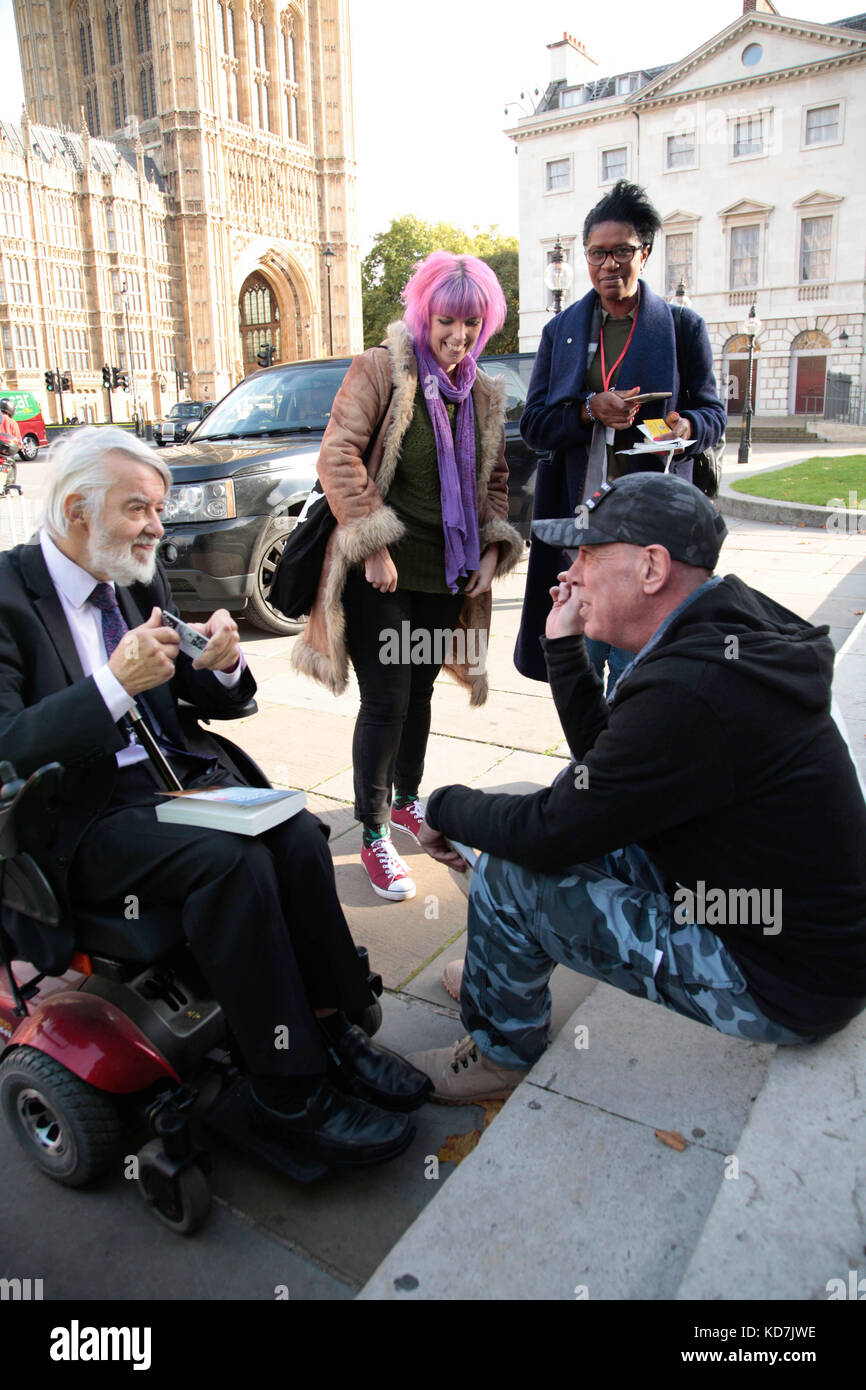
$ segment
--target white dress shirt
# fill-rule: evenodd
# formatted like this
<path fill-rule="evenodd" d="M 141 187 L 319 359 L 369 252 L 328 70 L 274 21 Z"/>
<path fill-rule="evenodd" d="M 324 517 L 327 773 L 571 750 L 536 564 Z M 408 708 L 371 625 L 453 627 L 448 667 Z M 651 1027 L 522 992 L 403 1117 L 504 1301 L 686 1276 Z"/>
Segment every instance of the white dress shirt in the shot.
<path fill-rule="evenodd" d="M 39 536 L 41 550 L 51 578 L 61 603 L 85 677 L 92 676 L 113 721 L 117 722 L 133 708 L 134 699 L 119 682 L 109 667 L 103 634 L 101 610 L 87 601 L 98 582 L 89 572 L 64 555 L 43 527 Z M 147 758 L 147 752 L 136 742 L 132 742 L 116 754 L 119 766 L 127 766 Z M 238 666 L 230 673 L 217 671 L 213 673 L 222 684 L 229 688 L 238 683 L 245 663 L 242 655 Z"/>

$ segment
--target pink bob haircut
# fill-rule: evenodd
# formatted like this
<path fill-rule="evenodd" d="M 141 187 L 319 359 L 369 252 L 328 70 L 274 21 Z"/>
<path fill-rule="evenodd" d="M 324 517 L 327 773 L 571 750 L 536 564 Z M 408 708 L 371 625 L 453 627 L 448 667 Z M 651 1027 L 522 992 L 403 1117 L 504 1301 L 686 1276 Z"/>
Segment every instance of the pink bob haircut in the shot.
<path fill-rule="evenodd" d="M 402 294 L 406 306 L 404 320 L 415 342 L 425 349 L 429 347 L 430 318 L 435 314 L 464 319 L 479 316 L 483 319 L 481 330 L 470 354 L 477 359 L 489 338 L 504 325 L 507 309 L 505 299 L 496 276 L 487 264 L 475 257 L 437 250 L 417 265 Z"/>

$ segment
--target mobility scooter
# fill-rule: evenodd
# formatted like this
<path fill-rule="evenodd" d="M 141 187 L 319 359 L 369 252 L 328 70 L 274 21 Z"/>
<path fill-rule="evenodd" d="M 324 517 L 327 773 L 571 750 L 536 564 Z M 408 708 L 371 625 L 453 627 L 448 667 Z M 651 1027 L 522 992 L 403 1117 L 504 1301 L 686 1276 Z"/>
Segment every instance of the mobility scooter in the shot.
<path fill-rule="evenodd" d="M 137 1176 L 139 1192 L 159 1219 L 178 1234 L 191 1234 L 202 1225 L 210 1209 L 209 1158 L 189 1126 L 193 1106 L 207 1127 L 299 1183 L 312 1183 L 329 1171 L 323 1162 L 251 1133 L 247 1120 L 247 1085 L 234 1060 L 225 1021 L 182 937 L 179 911 L 151 907 L 131 922 L 89 911 L 73 918 L 76 951 L 66 974 L 57 978 L 39 975 L 32 966 L 12 961 L 11 941 L 0 926 L 0 1108 L 20 1144 L 43 1173 L 73 1188 L 94 1181 L 121 1160 L 123 1123 L 146 1121 L 154 1137 L 125 1161 L 127 1176 Z M 22 782 L 7 762 L 0 769 L 0 910 L 16 912 L 48 929 L 61 922 L 57 898 L 36 860 L 48 844 L 63 768 L 53 762 Z M 252 785 L 268 786 L 262 771 L 235 746 L 220 738 Z M 381 1006 L 375 1001 L 354 1021 L 371 1036 L 381 1024 Z M 381 977 L 367 974 L 373 995 L 382 993 Z M 368 964 L 365 948 L 358 955 Z"/>

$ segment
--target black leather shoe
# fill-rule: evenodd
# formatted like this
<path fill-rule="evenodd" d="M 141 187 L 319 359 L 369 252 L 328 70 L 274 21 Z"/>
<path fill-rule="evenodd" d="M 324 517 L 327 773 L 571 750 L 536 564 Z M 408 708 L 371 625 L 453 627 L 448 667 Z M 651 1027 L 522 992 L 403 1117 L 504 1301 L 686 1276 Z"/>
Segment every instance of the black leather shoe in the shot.
<path fill-rule="evenodd" d="M 293 1111 L 275 1110 L 263 1104 L 256 1096 L 254 1090 L 250 1092 L 250 1123 L 257 1133 L 281 1141 L 334 1166 L 365 1166 L 385 1161 L 403 1152 L 408 1146 L 414 1134 L 414 1127 L 406 1115 L 392 1115 L 359 1099 L 342 1094 L 328 1080 L 324 1080 L 315 1092 L 301 1107 Z"/>
<path fill-rule="evenodd" d="M 431 1079 L 423 1072 L 396 1054 L 372 1042 L 358 1026 L 350 1025 L 338 1038 L 328 1037 L 331 1058 L 329 1073 L 332 1080 L 341 1090 L 365 1100 L 384 1110 L 406 1112 L 414 1110 L 423 1104 L 434 1087 Z"/>

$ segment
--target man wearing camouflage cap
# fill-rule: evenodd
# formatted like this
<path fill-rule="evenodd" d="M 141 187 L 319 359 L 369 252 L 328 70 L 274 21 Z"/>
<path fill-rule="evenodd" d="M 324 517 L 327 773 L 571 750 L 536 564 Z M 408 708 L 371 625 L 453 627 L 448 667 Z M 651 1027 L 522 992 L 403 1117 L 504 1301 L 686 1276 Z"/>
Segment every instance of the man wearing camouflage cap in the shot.
<path fill-rule="evenodd" d="M 469 1034 L 452 1047 L 415 1055 L 412 1060 L 434 1079 L 434 1099 L 458 1104 L 507 1095 L 546 1049 L 550 1014 L 549 976 L 558 962 L 741 1038 L 773 1043 L 811 1042 L 840 1029 L 866 1006 L 866 808 L 849 751 L 829 711 L 834 651 L 827 635 L 735 578 L 713 575 L 726 528 L 709 501 L 692 486 L 668 474 L 637 473 L 607 484 L 571 518 L 534 523 L 536 539 L 567 551 L 571 566 L 559 576 L 543 642 L 551 689 L 574 761 L 548 788 L 528 795 L 488 794 L 460 786 L 440 788 L 429 799 L 421 843 L 435 859 L 460 868 L 450 840 L 482 850 L 471 879 L 467 953 L 460 990 L 462 1020 Z M 585 652 L 583 634 L 637 653 L 606 702 Z"/>

